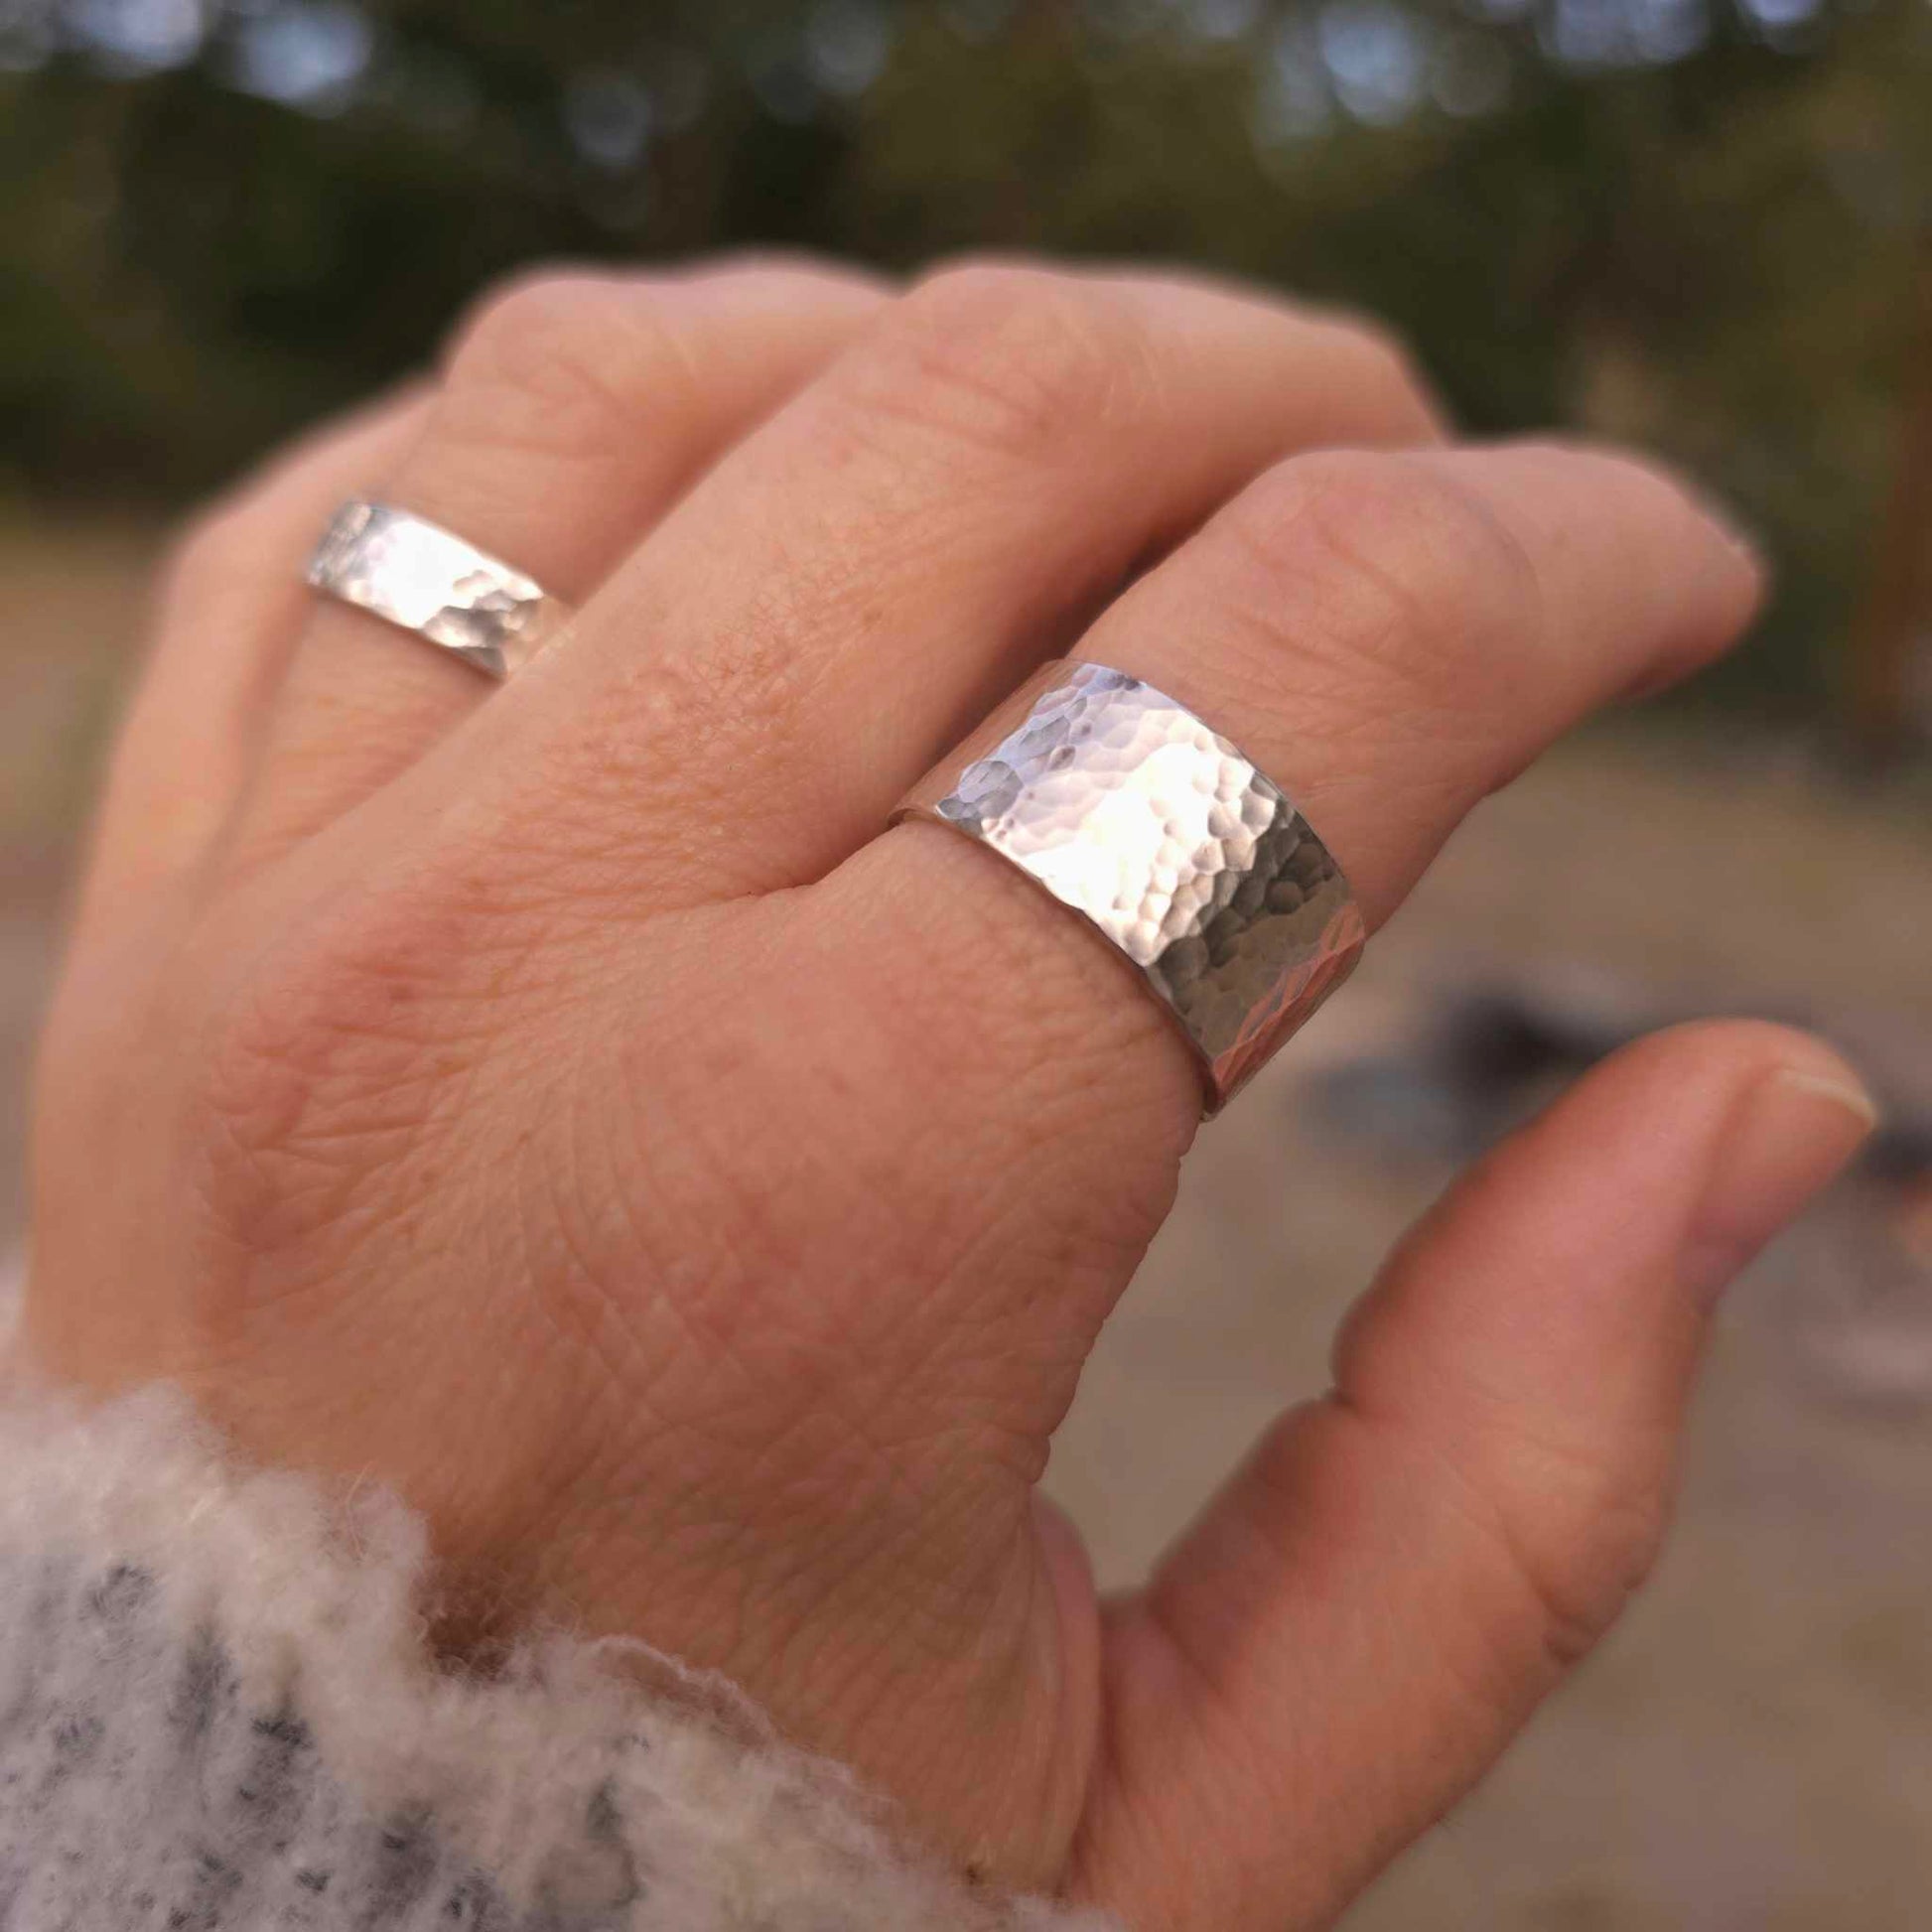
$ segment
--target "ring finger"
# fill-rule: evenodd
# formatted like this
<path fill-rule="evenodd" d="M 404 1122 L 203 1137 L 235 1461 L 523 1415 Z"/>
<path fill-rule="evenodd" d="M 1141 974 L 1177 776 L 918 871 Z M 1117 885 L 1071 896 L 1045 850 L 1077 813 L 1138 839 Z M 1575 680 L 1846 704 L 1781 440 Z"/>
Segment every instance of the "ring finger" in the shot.
<path fill-rule="evenodd" d="M 459 338 L 442 386 L 411 448 L 360 487 L 450 529 L 529 575 L 562 600 L 576 603 L 722 453 L 826 362 L 885 299 L 875 284 L 855 274 L 802 265 L 744 265 L 679 276 L 543 275 L 490 297 Z M 272 855 L 378 788 L 486 696 L 490 686 L 456 658 L 393 632 L 373 616 L 326 601 L 314 607 L 286 677 L 248 816 L 248 856 Z"/>

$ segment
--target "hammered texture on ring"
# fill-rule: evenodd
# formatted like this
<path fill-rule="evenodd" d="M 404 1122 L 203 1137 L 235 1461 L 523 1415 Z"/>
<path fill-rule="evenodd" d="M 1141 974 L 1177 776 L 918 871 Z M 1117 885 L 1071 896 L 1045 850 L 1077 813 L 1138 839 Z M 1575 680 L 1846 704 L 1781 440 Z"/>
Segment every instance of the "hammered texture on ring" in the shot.
<path fill-rule="evenodd" d="M 346 503 L 334 517 L 309 566 L 307 580 L 312 589 L 367 612 L 446 650 L 494 679 L 504 679 L 527 663 L 570 620 L 570 609 L 526 576 L 431 521 L 391 505 L 359 500 Z"/>
<path fill-rule="evenodd" d="M 895 817 L 928 816 L 994 849 L 1100 930 L 1141 971 L 1203 1062 L 1210 1114 L 1217 1111 L 1352 971 L 1365 941 L 1365 920 L 1335 860 L 1284 792 L 1233 745 L 1181 705 L 1137 678 L 1095 663 L 1064 660 L 1045 666 L 899 805 Z"/>

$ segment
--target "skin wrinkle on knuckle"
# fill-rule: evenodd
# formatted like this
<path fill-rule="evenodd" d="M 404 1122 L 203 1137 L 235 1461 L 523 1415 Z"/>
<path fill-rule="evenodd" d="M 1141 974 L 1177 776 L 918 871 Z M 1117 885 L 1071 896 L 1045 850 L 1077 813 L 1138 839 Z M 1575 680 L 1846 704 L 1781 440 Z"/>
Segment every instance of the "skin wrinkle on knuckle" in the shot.
<path fill-rule="evenodd" d="M 1535 566 L 1521 542 L 1475 492 L 1407 455 L 1335 454 L 1292 460 L 1248 490 L 1224 515 L 1246 626 L 1297 652 L 1298 672 L 1310 661 L 1323 664 L 1339 699 L 1373 700 L 1372 716 L 1386 716 L 1391 695 L 1386 682 L 1429 706 L 1433 729 L 1456 716 L 1483 720 L 1519 701 L 1542 638 L 1542 593 Z"/>
<path fill-rule="evenodd" d="M 1130 1612 L 1159 1645 L 1170 1668 L 1176 1668 L 1192 1688 L 1192 1695 L 1174 1702 L 1191 1727 L 1211 1735 L 1211 1760 L 1223 1768 L 1229 1790 L 1250 1790 L 1265 1782 L 1271 1761 L 1265 1734 L 1258 1733 L 1253 1707 L 1236 1693 L 1209 1660 L 1214 1638 L 1197 1627 L 1197 1618 L 1179 1613 L 1166 1572 L 1162 1572 Z M 1131 1791 L 1139 1780 L 1127 1778 L 1114 1787 Z"/>
<path fill-rule="evenodd" d="M 908 424 L 935 436 L 938 457 L 962 444 L 1017 463 L 1037 464 L 1059 454 L 1074 431 L 1091 432 L 1132 417 L 1148 377 L 1151 356 L 1132 313 L 1088 287 L 1035 270 L 975 264 L 942 269 L 905 296 L 841 365 L 841 398 L 853 423 Z"/>
<path fill-rule="evenodd" d="M 1508 1467 L 1513 1490 L 1539 1489 L 1537 1495 L 1509 1494 L 1470 1467 L 1478 1451 L 1460 1452 L 1429 1432 L 1340 1397 L 1361 1425 L 1398 1453 L 1425 1462 L 1436 1478 L 1433 1490 L 1490 1553 L 1498 1576 L 1532 1617 L 1540 1650 L 1557 1673 L 1566 1673 L 1596 1646 L 1648 1574 L 1662 1547 L 1670 1513 L 1666 1482 L 1660 1474 L 1634 1471 L 1616 1454 L 1557 1445 L 1549 1436 L 1527 1436 L 1518 1417 L 1497 1425 L 1507 1440 L 1481 1449 L 1479 1460 Z M 1507 1682 L 1517 1675 L 1521 1660 L 1513 1635 L 1497 1630 L 1497 1670 Z"/>
<path fill-rule="evenodd" d="M 484 299 L 452 349 L 436 424 L 439 434 L 500 454 L 619 455 L 633 445 L 638 411 L 648 405 L 653 421 L 672 424 L 686 416 L 702 391 L 703 371 L 699 346 L 675 319 L 675 304 L 653 300 L 650 284 L 612 277 L 540 276 L 518 281 Z"/>

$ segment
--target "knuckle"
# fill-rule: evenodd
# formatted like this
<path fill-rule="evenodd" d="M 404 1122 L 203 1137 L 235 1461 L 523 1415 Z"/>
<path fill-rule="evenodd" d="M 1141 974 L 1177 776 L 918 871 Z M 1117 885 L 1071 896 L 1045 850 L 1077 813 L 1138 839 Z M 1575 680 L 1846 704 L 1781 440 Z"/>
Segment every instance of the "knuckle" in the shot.
<path fill-rule="evenodd" d="M 1271 636 L 1292 635 L 1299 650 L 1324 649 L 1338 660 L 1453 711 L 1487 710 L 1519 685 L 1528 653 L 1540 635 L 1541 588 L 1530 552 L 1480 493 L 1445 467 L 1399 453 L 1336 452 L 1291 460 L 1250 487 L 1226 513 L 1244 596 Z"/>
<path fill-rule="evenodd" d="M 1527 1430 L 1519 1420 L 1499 1417 L 1477 1436 L 1432 1442 L 1424 1449 L 1438 1478 L 1437 1492 L 1467 1528 L 1494 1584 L 1480 1594 L 1502 1617 L 1506 1666 L 1529 1650 L 1560 1671 L 1569 1669 L 1599 1642 L 1654 1568 L 1668 1529 L 1671 1510 L 1672 1445 L 1663 1438 L 1614 1445 L 1553 1427 Z"/>
<path fill-rule="evenodd" d="M 484 298 L 459 333 L 449 358 L 443 409 L 443 428 L 496 443 L 535 448 L 601 447 L 628 432 L 640 403 L 648 399 L 661 408 L 668 392 L 673 408 L 695 381 L 690 346 L 671 325 L 663 304 L 651 301 L 648 285 L 634 279 L 553 272 L 535 274 L 503 285 Z"/>
<path fill-rule="evenodd" d="M 1131 314 L 1090 287 L 1044 271 L 993 263 L 968 263 L 937 271 L 896 306 L 882 330 L 872 355 L 855 358 L 852 366 L 865 406 L 1015 459 L 1035 460 L 1062 444 L 1070 428 L 1123 412 L 1147 365 Z"/>
<path fill-rule="evenodd" d="M 1588 1479 L 1574 1483 L 1558 1512 L 1539 1511 L 1537 1527 L 1530 1530 L 1500 1511 L 1502 1556 L 1541 1632 L 1542 1649 L 1557 1669 L 1568 1670 L 1595 1647 L 1654 1569 L 1668 1527 L 1669 1507 L 1662 1486 L 1596 1469 Z"/>

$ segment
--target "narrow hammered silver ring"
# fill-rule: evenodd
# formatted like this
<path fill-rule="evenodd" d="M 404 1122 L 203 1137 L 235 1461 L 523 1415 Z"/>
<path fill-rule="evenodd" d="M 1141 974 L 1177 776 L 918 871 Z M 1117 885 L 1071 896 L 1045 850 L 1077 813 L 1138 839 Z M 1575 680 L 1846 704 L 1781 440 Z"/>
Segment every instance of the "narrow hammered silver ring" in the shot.
<path fill-rule="evenodd" d="M 448 651 L 494 679 L 503 680 L 520 669 L 572 620 L 569 607 L 544 592 L 533 580 L 445 529 L 404 509 L 357 499 L 345 504 L 333 518 L 309 566 L 306 581 L 315 591 L 347 603 Z"/>
<path fill-rule="evenodd" d="M 1094 663 L 1061 659 L 1039 671 L 897 806 L 894 818 L 928 817 L 987 845 L 1099 929 L 1138 969 L 1173 1018 L 1202 1064 L 1209 1116 L 1216 1112 L 1353 970 L 1367 936 L 1363 916 L 1335 860 L 1284 792 L 1231 744 L 1184 707 L 1131 675 Z"/>

